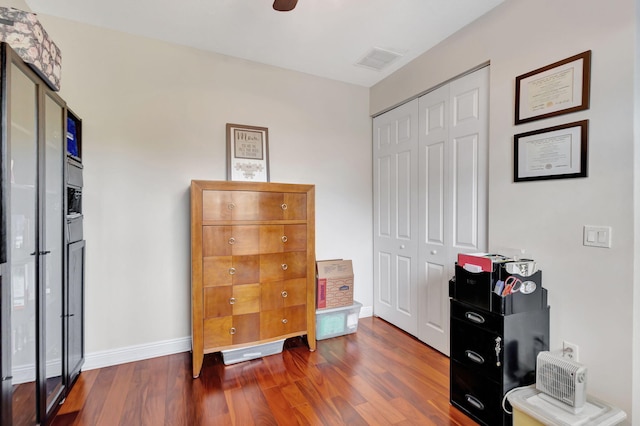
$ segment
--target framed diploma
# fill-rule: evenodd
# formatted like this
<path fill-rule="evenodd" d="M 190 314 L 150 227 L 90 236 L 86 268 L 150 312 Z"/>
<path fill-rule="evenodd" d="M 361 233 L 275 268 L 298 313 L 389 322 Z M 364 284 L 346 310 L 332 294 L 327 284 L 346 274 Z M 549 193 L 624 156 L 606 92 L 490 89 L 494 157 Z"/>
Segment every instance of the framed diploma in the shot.
<path fill-rule="evenodd" d="M 226 127 L 227 143 L 227 180 L 240 181 L 269 182 L 268 139 L 268 128 L 234 124 L 227 123 Z"/>
<path fill-rule="evenodd" d="M 536 120 L 588 109 L 589 107 L 591 50 L 582 53 L 516 77 L 515 125 Z"/>
<path fill-rule="evenodd" d="M 551 179 L 587 177 L 588 120 L 584 120 L 539 130 L 514 135 L 514 182 Z"/>

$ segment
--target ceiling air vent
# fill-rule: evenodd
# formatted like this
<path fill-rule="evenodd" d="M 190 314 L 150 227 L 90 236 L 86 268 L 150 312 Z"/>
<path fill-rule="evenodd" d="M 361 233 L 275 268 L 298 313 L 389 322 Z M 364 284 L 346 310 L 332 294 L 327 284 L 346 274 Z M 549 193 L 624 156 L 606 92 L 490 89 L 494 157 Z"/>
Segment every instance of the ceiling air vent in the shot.
<path fill-rule="evenodd" d="M 373 48 L 370 52 L 355 64 L 367 68 L 379 71 L 385 68 L 403 55 L 392 51 L 378 48 Z"/>

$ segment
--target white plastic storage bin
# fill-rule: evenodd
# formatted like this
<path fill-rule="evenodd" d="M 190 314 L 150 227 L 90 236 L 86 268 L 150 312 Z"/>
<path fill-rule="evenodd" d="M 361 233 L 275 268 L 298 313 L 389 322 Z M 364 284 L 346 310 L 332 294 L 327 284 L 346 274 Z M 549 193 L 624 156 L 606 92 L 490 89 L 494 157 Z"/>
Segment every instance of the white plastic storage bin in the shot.
<path fill-rule="evenodd" d="M 221 351 L 224 364 L 228 365 L 251 360 L 274 354 L 280 353 L 282 352 L 285 339 L 280 340 L 268 343 L 257 345 L 236 349 L 226 350 Z"/>
<path fill-rule="evenodd" d="M 348 334 L 355 333 L 357 330 L 359 315 L 362 304 L 356 301 L 353 305 L 328 309 L 320 309 L 316 310 L 316 340 L 321 340 Z"/>

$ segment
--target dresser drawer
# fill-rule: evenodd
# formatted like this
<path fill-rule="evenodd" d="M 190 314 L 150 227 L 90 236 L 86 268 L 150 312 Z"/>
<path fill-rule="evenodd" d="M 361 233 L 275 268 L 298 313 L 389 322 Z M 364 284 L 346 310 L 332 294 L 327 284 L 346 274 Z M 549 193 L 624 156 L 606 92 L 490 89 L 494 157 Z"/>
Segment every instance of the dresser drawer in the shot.
<path fill-rule="evenodd" d="M 253 255 L 251 256 L 220 256 L 206 257 L 202 259 L 203 276 L 202 283 L 204 287 L 208 287 L 230 285 L 241 284 L 260 283 L 260 255 Z"/>
<path fill-rule="evenodd" d="M 299 305 L 276 310 L 264 311 L 260 312 L 260 339 L 269 339 L 280 336 L 303 332 L 307 329 L 307 310 L 306 305 Z"/>
<path fill-rule="evenodd" d="M 291 280 L 268 282 L 262 283 L 260 297 L 262 310 L 272 310 L 299 305 L 305 305 L 307 301 L 307 297 L 306 278 L 300 278 Z"/>
<path fill-rule="evenodd" d="M 223 347 L 257 341 L 259 340 L 260 326 L 260 313 L 259 313 L 204 319 L 203 330 L 203 344 L 205 351 L 218 347 Z"/>
<path fill-rule="evenodd" d="M 220 226 L 203 226 L 202 239 L 202 243 L 203 257 L 259 254 L 260 234 L 260 226 L 256 225 Z"/>
<path fill-rule="evenodd" d="M 281 281 L 299 278 L 303 278 L 307 277 L 307 253 L 303 251 L 301 252 L 291 252 L 271 254 L 264 254 L 260 255 L 260 282 L 266 282 Z"/>
<path fill-rule="evenodd" d="M 450 396 L 452 404 L 471 415 L 477 421 L 488 426 L 502 425 L 505 414 L 502 409 L 501 405 L 503 393 L 500 385 L 487 379 L 481 375 L 476 374 L 474 370 L 466 367 L 453 360 L 451 362 L 451 373 Z"/>
<path fill-rule="evenodd" d="M 261 304 L 261 289 L 260 284 L 245 284 L 241 285 L 212 287 L 205 287 L 203 296 L 204 310 L 204 318 L 210 318 L 259 312 Z"/>
<path fill-rule="evenodd" d="M 245 191 L 226 191 L 204 190 L 202 196 L 203 207 L 202 216 L 203 221 L 250 221 L 263 220 L 267 221 L 274 220 L 305 220 L 307 216 L 306 207 L 306 193 L 292 193 Z"/>
<path fill-rule="evenodd" d="M 489 379 L 497 382 L 501 382 L 504 359 L 504 341 L 503 337 L 495 333 L 474 325 L 466 323 L 458 319 L 452 319 L 450 327 L 451 333 L 451 343 L 450 358 L 474 370 L 476 373 L 485 375 Z"/>
<path fill-rule="evenodd" d="M 481 327 L 486 330 L 502 335 L 503 333 L 503 315 L 492 313 L 468 304 L 462 303 L 454 299 L 451 299 L 451 318 L 458 319 L 465 323 L 476 325 Z"/>

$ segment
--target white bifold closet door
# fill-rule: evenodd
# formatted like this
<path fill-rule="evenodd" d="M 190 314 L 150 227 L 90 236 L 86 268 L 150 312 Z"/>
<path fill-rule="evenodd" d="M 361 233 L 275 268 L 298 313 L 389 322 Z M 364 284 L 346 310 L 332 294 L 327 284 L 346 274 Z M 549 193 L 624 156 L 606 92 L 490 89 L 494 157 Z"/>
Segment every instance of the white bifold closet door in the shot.
<path fill-rule="evenodd" d="M 484 251 L 487 245 L 488 103 L 489 68 L 485 67 L 440 87 L 395 109 L 374 118 L 374 309 L 374 314 L 392 323 L 445 354 L 449 355 L 449 312 L 448 281 L 453 275 L 457 253 Z"/>

